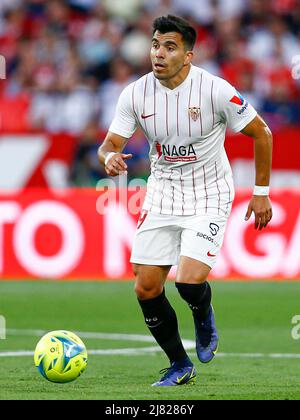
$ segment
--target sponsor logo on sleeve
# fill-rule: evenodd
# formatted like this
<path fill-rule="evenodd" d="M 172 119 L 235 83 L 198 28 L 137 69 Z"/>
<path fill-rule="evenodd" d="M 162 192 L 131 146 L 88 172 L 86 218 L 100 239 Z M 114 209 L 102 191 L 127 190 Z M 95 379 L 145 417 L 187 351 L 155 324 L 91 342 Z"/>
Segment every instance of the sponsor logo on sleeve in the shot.
<path fill-rule="evenodd" d="M 249 104 L 238 91 L 237 94 L 232 97 L 230 101 L 230 102 L 243 107 L 238 111 L 236 112 L 240 115 L 241 115 L 245 112 L 249 105 Z"/>
<path fill-rule="evenodd" d="M 242 95 L 238 92 L 237 93 L 237 94 L 233 96 L 231 100 L 230 101 L 230 102 L 240 106 L 244 105 L 245 101 L 246 102 Z"/>

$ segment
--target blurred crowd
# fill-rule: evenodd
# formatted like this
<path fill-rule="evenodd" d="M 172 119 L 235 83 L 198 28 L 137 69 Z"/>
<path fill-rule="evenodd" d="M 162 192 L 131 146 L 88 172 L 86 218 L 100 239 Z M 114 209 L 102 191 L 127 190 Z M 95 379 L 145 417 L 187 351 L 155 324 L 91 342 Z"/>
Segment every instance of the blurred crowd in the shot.
<path fill-rule="evenodd" d="M 8 98 L 26 95 L 30 98 L 29 121 L 31 127 L 36 130 L 45 129 L 50 132 L 67 132 L 79 137 L 78 150 L 73 169 L 73 181 L 77 183 L 101 176 L 96 157 L 97 146 L 111 122 L 118 97 L 125 86 L 145 73 L 151 71 L 149 57 L 152 21 L 155 17 L 172 13 L 187 18 L 198 30 L 194 64 L 224 78 L 234 85 L 256 108 L 266 119 L 273 130 L 298 123 L 300 112 L 300 81 L 292 77 L 293 60 L 298 57 L 300 62 L 300 0 L 273 0 L 268 2 L 261 0 L 0 0 L 0 52 L 7 59 L 7 81 L 2 86 L 1 97 Z M 148 147 L 141 133 L 137 132 L 135 141 L 129 142 L 127 150 L 136 156 L 131 163 L 131 175 L 146 175 L 148 170 L 147 155 Z"/>

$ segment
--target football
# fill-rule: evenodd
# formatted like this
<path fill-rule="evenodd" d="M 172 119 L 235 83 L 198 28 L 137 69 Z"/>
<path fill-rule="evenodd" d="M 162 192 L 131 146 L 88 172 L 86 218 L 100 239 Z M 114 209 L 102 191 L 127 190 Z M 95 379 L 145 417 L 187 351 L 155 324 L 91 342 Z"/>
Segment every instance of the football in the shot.
<path fill-rule="evenodd" d="M 85 345 L 77 335 L 71 332 L 63 330 L 49 332 L 43 336 L 37 344 L 34 354 L 34 363 L 41 375 L 46 379 L 52 382 L 59 383 L 65 383 L 73 381 L 79 377 L 85 370 L 87 366 L 87 353 Z"/>

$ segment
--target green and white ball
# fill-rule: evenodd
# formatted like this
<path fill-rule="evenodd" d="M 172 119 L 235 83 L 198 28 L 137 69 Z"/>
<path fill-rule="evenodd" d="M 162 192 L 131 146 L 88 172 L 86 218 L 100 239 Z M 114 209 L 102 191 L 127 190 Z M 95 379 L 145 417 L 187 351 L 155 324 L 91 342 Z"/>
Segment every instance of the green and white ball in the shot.
<path fill-rule="evenodd" d="M 81 339 L 75 334 L 71 332 L 63 330 L 59 330 L 57 331 L 49 332 L 41 338 L 36 347 L 34 355 L 34 362 L 36 367 L 43 377 L 52 382 L 59 383 L 65 383 L 73 381 L 79 377 L 85 370 L 87 366 L 87 360 L 88 358 L 86 348 Z"/>

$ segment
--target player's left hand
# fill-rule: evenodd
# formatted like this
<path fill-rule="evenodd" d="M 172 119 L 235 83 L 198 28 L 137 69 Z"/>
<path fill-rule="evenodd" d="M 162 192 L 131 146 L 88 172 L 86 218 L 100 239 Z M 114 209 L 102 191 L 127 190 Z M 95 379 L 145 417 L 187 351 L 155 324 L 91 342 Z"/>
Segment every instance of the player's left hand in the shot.
<path fill-rule="evenodd" d="M 250 201 L 247 212 L 245 217 L 245 221 L 248 221 L 250 218 L 253 211 L 255 215 L 255 226 L 254 224 L 255 229 L 261 230 L 266 227 L 272 218 L 272 206 L 270 200 L 268 196 L 253 196 Z"/>

